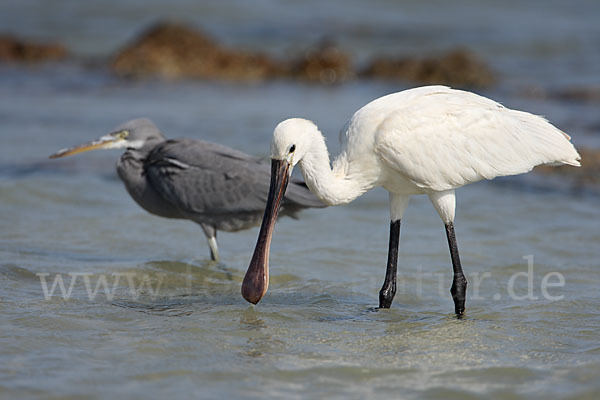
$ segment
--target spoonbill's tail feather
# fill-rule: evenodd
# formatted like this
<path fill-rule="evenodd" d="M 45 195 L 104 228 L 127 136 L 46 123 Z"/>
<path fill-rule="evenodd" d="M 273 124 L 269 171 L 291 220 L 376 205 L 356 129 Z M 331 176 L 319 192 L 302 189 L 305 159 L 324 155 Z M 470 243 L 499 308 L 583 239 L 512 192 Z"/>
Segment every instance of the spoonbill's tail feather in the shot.
<path fill-rule="evenodd" d="M 567 134 L 554 126 L 543 117 L 531 114 L 524 111 L 508 110 L 515 115 L 525 142 L 531 147 L 534 152 L 538 152 L 538 156 L 544 160 L 541 164 L 557 165 L 561 165 L 565 164 L 579 167 L 581 158 L 578 152 L 570 141 L 571 137 Z M 536 142 L 535 146 L 531 143 Z"/>

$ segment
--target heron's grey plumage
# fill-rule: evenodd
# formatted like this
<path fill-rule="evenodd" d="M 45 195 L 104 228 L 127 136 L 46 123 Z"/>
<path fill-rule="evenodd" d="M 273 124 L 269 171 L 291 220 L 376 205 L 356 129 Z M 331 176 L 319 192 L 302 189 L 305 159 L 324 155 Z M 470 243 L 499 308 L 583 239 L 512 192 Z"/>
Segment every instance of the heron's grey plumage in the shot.
<path fill-rule="evenodd" d="M 218 259 L 216 244 L 216 231 L 234 232 L 259 225 L 262 219 L 270 184 L 270 166 L 260 159 L 222 145 L 191 138 L 166 139 L 149 119 L 142 118 L 129 121 L 119 127 L 116 132 L 128 131 L 127 142 L 132 144 L 117 162 L 117 171 L 131 197 L 148 212 L 166 218 L 188 219 L 200 224 L 208 239 L 212 258 Z M 281 208 L 281 215 L 295 217 L 300 210 L 310 207 L 324 207 L 323 203 L 318 200 L 300 180 L 292 179 Z"/>

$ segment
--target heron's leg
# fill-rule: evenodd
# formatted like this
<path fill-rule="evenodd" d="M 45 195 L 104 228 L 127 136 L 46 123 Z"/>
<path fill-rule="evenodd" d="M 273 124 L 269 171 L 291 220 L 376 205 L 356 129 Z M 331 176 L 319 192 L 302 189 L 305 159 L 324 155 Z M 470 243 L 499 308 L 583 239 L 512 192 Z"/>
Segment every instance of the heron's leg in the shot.
<path fill-rule="evenodd" d="M 210 250 L 211 255 L 211 259 L 214 261 L 219 261 L 220 258 L 217 243 L 216 237 L 216 233 L 215 231 L 215 235 L 208 238 L 208 243 Z"/>
<path fill-rule="evenodd" d="M 385 279 L 382 287 L 379 293 L 379 308 L 390 308 L 396 292 L 397 274 L 397 265 L 399 242 L 401 219 L 404 212 L 409 203 L 410 196 L 395 194 L 390 192 L 390 214 L 391 218 L 390 225 L 390 230 L 388 256 Z"/>
<path fill-rule="evenodd" d="M 453 268 L 453 283 L 450 291 L 455 305 L 455 312 L 458 317 L 464 315 L 466 294 L 467 282 L 462 269 L 458 249 L 453 223 L 455 215 L 455 195 L 454 190 L 448 190 L 446 191 L 429 193 L 430 199 L 444 223 L 450 251 Z"/>
<path fill-rule="evenodd" d="M 382 287 L 379 293 L 379 308 L 390 308 L 391 305 L 396 292 L 397 276 L 397 262 L 398 256 L 399 238 L 401 221 L 400 219 L 395 221 L 390 221 L 390 230 L 389 245 L 387 265 L 385 279 Z"/>
<path fill-rule="evenodd" d="M 453 283 L 450 291 L 455 305 L 455 314 L 460 317 L 464 314 L 467 284 L 467 281 L 464 275 L 461 264 L 458 249 L 454 228 L 453 222 L 449 222 L 445 224 L 445 228 L 449 246 L 453 267 Z"/>
<path fill-rule="evenodd" d="M 206 236 L 211 255 L 211 259 L 214 261 L 219 261 L 219 255 L 217 243 L 216 239 L 217 233 L 216 228 L 210 225 L 203 223 L 199 223 L 203 230 Z"/>

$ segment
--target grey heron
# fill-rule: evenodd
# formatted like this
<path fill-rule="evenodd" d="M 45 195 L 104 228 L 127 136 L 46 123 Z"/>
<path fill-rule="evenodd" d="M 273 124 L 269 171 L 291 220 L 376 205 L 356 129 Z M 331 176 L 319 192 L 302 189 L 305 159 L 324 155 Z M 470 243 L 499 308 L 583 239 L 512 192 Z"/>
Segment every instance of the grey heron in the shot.
<path fill-rule="evenodd" d="M 234 232 L 259 225 L 268 196 L 270 167 L 260 159 L 222 145 L 191 138 L 166 139 L 151 120 L 144 118 L 129 120 L 112 132 L 88 143 L 64 149 L 52 154 L 49 158 L 57 158 L 97 149 L 127 149 L 117 162 L 116 169 L 128 192 L 135 202 L 149 213 L 166 218 L 185 219 L 198 223 L 206 234 L 212 260 L 220 260 L 216 237 L 218 231 Z M 326 207 L 309 190 L 301 180 L 292 179 L 286 196 L 282 204 L 282 215 L 293 217 L 304 208 L 315 207 Z"/>

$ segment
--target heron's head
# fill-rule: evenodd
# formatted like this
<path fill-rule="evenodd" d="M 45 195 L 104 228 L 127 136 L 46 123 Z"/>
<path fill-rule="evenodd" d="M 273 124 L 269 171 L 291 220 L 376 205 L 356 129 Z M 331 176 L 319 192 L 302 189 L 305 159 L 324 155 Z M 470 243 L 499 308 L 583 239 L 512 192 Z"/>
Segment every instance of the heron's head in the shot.
<path fill-rule="evenodd" d="M 112 132 L 101 137 L 93 141 L 76 146 L 63 149 L 51 155 L 50 158 L 59 158 L 91 150 L 102 149 L 114 149 L 125 148 L 140 149 L 150 143 L 156 143 L 165 139 L 153 122 L 146 118 L 139 118 L 128 121 L 121 125 Z"/>
<path fill-rule="evenodd" d="M 264 215 L 255 251 L 242 285 L 242 295 L 248 301 L 254 304 L 258 303 L 268 289 L 269 277 L 269 255 L 271 238 L 276 219 L 294 166 L 304 158 L 307 153 L 311 151 L 316 134 L 321 135 L 316 125 L 307 119 L 292 118 L 279 123 L 274 131 L 271 147 L 271 182 Z"/>

